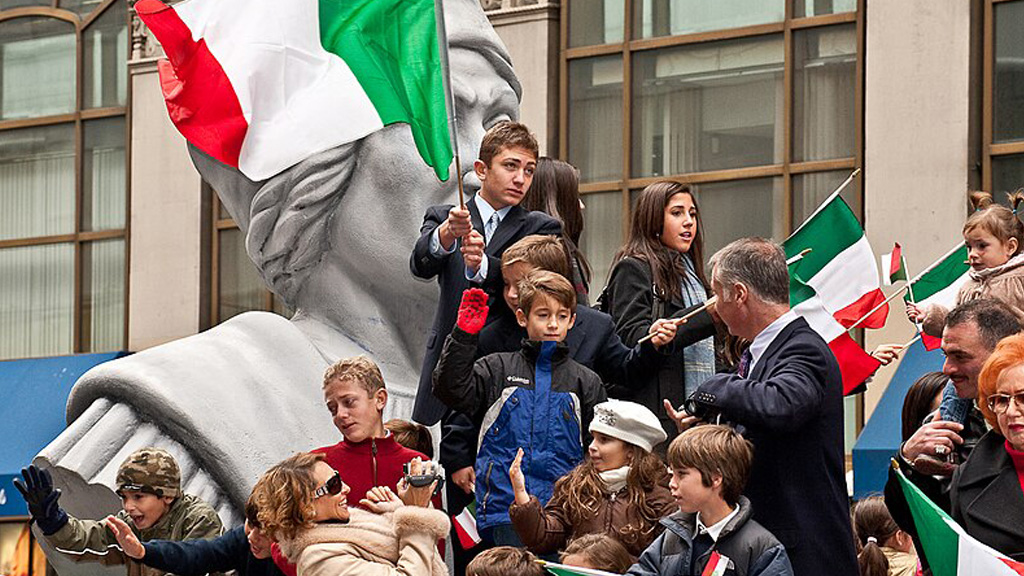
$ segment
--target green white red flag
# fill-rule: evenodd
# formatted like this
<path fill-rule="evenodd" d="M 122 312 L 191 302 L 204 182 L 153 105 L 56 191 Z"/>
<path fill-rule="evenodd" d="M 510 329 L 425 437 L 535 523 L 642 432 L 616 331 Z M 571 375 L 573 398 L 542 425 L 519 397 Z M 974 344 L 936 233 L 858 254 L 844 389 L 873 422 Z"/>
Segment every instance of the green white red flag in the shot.
<path fill-rule="evenodd" d="M 702 572 L 701 576 L 725 576 L 729 566 L 729 558 L 720 554 L 718 551 L 712 551 L 707 564 Z"/>
<path fill-rule="evenodd" d="M 895 242 L 893 252 L 882 255 L 880 259 L 882 268 L 882 277 L 884 285 L 891 285 L 897 281 L 902 280 L 906 281 L 908 278 L 900 244 Z"/>
<path fill-rule="evenodd" d="M 615 573 L 594 569 L 571 566 L 540 560 L 538 562 L 551 574 L 558 576 L 615 576 Z"/>
<path fill-rule="evenodd" d="M 172 8 L 157 0 L 138 0 L 133 8 L 162 44 L 167 57 L 158 64 L 161 86 L 172 122 L 190 143 L 223 163 L 235 167 L 252 180 L 264 180 L 321 151 L 358 140 L 393 123 L 408 123 L 421 158 L 445 181 L 453 155 L 450 136 L 434 0 L 185 0 Z"/>
<path fill-rule="evenodd" d="M 966 263 L 968 252 L 966 245 L 960 245 L 944 256 L 923 273 L 910 281 L 910 288 L 903 298 L 908 302 L 915 303 L 920 309 L 935 305 L 941 306 L 948 310 L 955 308 L 957 296 L 961 287 L 969 278 L 970 267 Z M 941 339 L 922 333 L 922 341 L 928 351 L 940 347 Z"/>
<path fill-rule="evenodd" d="M 916 529 L 921 540 L 924 555 L 932 569 L 933 576 L 1024 576 L 1024 564 L 1013 560 L 973 538 L 946 513 L 937 506 L 912 483 L 907 480 L 897 467 L 896 474 L 910 509 Z"/>
<path fill-rule="evenodd" d="M 477 528 L 475 512 L 476 508 L 476 503 L 475 499 L 465 507 L 461 513 L 453 517 L 453 522 L 460 544 L 464 550 L 471 549 L 481 542 L 482 540 Z"/>
<path fill-rule="evenodd" d="M 852 393 L 880 366 L 879 361 L 866 353 L 848 334 L 848 329 L 855 324 L 867 328 L 878 328 L 884 325 L 888 312 L 888 305 L 879 306 L 886 299 L 880 288 L 874 255 L 863 229 L 850 208 L 838 194 L 834 194 L 813 213 L 784 244 L 786 255 L 790 259 L 809 249 L 802 259 L 790 266 L 790 302 L 794 311 L 805 319 L 829 344 L 842 370 L 844 394 Z"/>

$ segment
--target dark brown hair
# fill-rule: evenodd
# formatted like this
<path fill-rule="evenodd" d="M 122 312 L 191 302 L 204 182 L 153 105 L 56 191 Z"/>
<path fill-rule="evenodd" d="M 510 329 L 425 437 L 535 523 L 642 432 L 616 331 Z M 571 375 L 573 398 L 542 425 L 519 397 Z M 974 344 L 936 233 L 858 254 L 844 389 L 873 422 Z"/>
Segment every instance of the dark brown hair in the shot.
<path fill-rule="evenodd" d="M 536 298 L 541 294 L 548 296 L 575 313 L 576 301 L 576 292 L 569 280 L 558 274 L 542 270 L 537 270 L 529 273 L 518 283 L 518 290 L 519 296 L 518 300 L 519 308 L 528 316 Z"/>
<path fill-rule="evenodd" d="M 384 423 L 384 428 L 392 433 L 396 442 L 406 448 L 417 451 L 424 455 L 429 459 L 433 459 L 434 455 L 432 437 L 429 430 L 424 426 L 414 422 L 400 419 L 391 419 Z"/>
<path fill-rule="evenodd" d="M 490 169 L 493 158 L 503 150 L 509 148 L 522 148 L 532 153 L 535 159 L 539 154 L 539 147 L 535 137 L 523 123 L 509 121 L 502 121 L 493 126 L 484 134 L 479 151 L 479 159 Z"/>
<path fill-rule="evenodd" d="M 285 540 L 294 538 L 301 530 L 312 527 L 314 523 L 313 495 L 316 489 L 316 483 L 313 476 L 313 470 L 317 462 L 324 461 L 325 455 L 318 453 L 298 453 L 269 469 L 258 481 L 253 489 L 250 499 L 254 499 L 257 510 L 257 518 L 262 531 L 275 540 Z"/>
<path fill-rule="evenodd" d="M 910 386 L 904 399 L 901 420 L 902 440 L 906 441 L 921 427 L 925 417 L 932 411 L 931 407 L 937 395 L 941 393 L 948 381 L 948 377 L 941 372 L 930 372 L 923 375 Z"/>
<path fill-rule="evenodd" d="M 590 565 L 615 574 L 625 574 L 634 563 L 634 559 L 620 541 L 606 534 L 593 533 L 584 535 L 570 541 L 566 548 L 560 555 L 560 562 L 564 564 L 567 557 L 573 555 L 579 555 L 585 557 Z"/>
<path fill-rule="evenodd" d="M 664 462 L 656 455 L 626 442 L 627 447 L 632 453 L 632 462 L 627 476 L 625 496 L 620 496 L 636 509 L 641 521 L 639 525 L 616 526 L 618 538 L 625 543 L 634 544 L 648 536 L 659 526 L 660 513 L 649 501 L 648 494 L 658 484 L 664 480 L 666 475 Z M 552 499 L 561 501 L 571 524 L 578 525 L 595 515 L 604 497 L 604 485 L 591 460 L 587 459 L 556 482 L 553 490 Z"/>
<path fill-rule="evenodd" d="M 881 548 L 889 539 L 896 535 L 899 529 L 890 514 L 881 496 L 872 496 L 864 499 L 854 505 L 851 515 L 858 553 L 858 561 L 861 576 L 884 576 L 888 575 L 889 563 Z"/>
<path fill-rule="evenodd" d="M 700 473 L 703 486 L 712 487 L 713 476 L 717 474 L 722 477 L 721 496 L 724 501 L 731 506 L 736 505 L 748 480 L 753 456 L 753 449 L 751 443 L 740 435 L 735 429 L 722 425 L 701 425 L 687 430 L 675 438 L 669 446 L 667 453 L 668 465 L 674 469 L 683 468 L 693 468 Z"/>
<path fill-rule="evenodd" d="M 1017 240 L 1017 249 L 1014 255 L 1019 254 L 1024 247 L 1024 226 L 1018 217 L 1018 208 L 1024 200 L 1024 191 L 1019 190 L 1007 194 L 1007 198 L 1012 208 L 995 203 L 991 194 L 984 191 L 973 191 L 969 193 L 969 204 L 973 211 L 965 223 L 962 231 L 964 236 L 974 229 L 981 229 L 991 234 L 1004 244 L 1012 238 Z"/>
<path fill-rule="evenodd" d="M 680 296 L 686 269 L 680 254 L 662 244 L 660 237 L 664 227 L 665 209 L 674 195 L 684 193 L 690 195 L 697 213 L 697 225 L 689 251 L 696 275 L 703 286 L 709 286 L 704 272 L 703 249 L 703 229 L 696 197 L 689 186 L 668 180 L 651 183 L 640 193 L 632 215 L 632 220 L 626 244 L 619 249 L 612 262 L 612 267 L 625 257 L 633 257 L 645 262 L 651 267 L 654 285 L 661 296 L 668 299 Z"/>
<path fill-rule="evenodd" d="M 579 174 L 578 169 L 566 162 L 548 157 L 540 157 L 538 162 L 532 183 L 520 205 L 527 211 L 541 211 L 561 222 L 567 259 L 575 259 L 579 266 L 583 282 L 589 284 L 591 277 L 591 269 L 582 251 L 578 248 L 584 225 L 584 217 L 580 202 L 579 185 Z M 566 277 L 572 279 L 571 275 Z"/>
<path fill-rule="evenodd" d="M 520 262 L 523 262 L 535 268 L 561 275 L 567 279 L 571 279 L 571 268 L 566 251 L 561 241 L 554 236 L 540 235 L 531 235 L 523 238 L 508 247 L 502 254 L 502 269 Z"/>
<path fill-rule="evenodd" d="M 536 556 L 527 550 L 510 546 L 500 546 L 483 551 L 466 566 L 466 576 L 545 576 L 546 572 L 537 561 Z"/>

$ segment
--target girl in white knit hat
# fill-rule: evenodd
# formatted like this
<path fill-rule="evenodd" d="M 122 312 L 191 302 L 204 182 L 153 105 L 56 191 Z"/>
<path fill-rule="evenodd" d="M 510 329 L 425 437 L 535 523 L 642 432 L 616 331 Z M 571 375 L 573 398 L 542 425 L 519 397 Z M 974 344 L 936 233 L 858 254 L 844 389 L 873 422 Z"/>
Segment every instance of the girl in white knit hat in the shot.
<path fill-rule="evenodd" d="M 618 539 L 633 556 L 638 556 L 662 531 L 658 519 L 676 510 L 671 495 L 665 485 L 666 467 L 653 449 L 667 438 L 658 419 L 648 408 L 634 402 L 610 400 L 595 406 L 590 429 L 593 439 L 589 446 L 587 459 L 555 484 L 552 498 L 543 509 L 536 497 L 530 496 L 520 467 L 523 453 L 521 448 L 509 471 L 515 500 L 509 511 L 513 526 L 525 545 L 534 553 L 547 554 L 559 550 L 570 540 L 586 534 L 603 533 Z"/>

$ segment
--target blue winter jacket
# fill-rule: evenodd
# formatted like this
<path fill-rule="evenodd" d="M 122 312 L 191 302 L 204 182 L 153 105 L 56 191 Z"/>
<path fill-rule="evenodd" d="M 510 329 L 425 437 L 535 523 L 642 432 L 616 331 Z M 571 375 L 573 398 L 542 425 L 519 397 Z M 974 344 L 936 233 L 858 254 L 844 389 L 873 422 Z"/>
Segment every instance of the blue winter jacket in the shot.
<path fill-rule="evenodd" d="M 595 373 L 572 360 L 564 343 L 525 341 L 518 352 L 490 354 L 474 362 L 477 338 L 456 327 L 446 340 L 440 360 L 433 376 L 433 393 L 453 410 L 469 414 L 480 429 L 476 465 L 477 527 L 481 529 L 510 523 L 509 508 L 514 499 L 508 471 L 520 446 L 524 451 L 522 465 L 527 491 L 544 504 L 550 499 L 555 481 L 570 471 L 583 460 L 584 431 L 588 430 L 594 406 L 607 398 L 600 378 Z"/>
<path fill-rule="evenodd" d="M 706 552 L 691 566 L 692 539 L 696 523 L 696 515 L 679 512 L 660 521 L 667 528 L 641 555 L 637 563 L 629 569 L 626 576 L 701 576 L 713 551 L 717 552 L 728 559 L 727 576 L 793 576 L 793 570 L 784 547 L 773 535 L 751 519 L 752 510 L 749 501 L 742 496 L 739 502 L 740 510 L 726 525 L 712 548 Z"/>

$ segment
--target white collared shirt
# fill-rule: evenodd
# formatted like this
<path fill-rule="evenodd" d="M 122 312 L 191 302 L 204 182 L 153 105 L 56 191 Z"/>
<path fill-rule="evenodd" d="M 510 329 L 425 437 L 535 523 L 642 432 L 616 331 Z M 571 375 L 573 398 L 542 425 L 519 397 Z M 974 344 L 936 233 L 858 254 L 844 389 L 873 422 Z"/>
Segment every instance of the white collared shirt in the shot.
<path fill-rule="evenodd" d="M 761 357 L 782 330 L 798 317 L 794 311 L 789 310 L 770 324 L 757 335 L 752 342 L 749 348 L 751 356 L 751 361 L 746 373 L 748 376 L 753 373 L 754 368 Z"/>
<path fill-rule="evenodd" d="M 738 513 L 740 508 L 739 508 L 738 504 L 728 515 L 711 526 L 705 526 L 701 520 L 699 511 L 697 514 L 696 519 L 696 530 L 695 535 L 703 532 L 707 532 L 713 541 L 717 542 L 719 536 L 726 526 Z"/>

